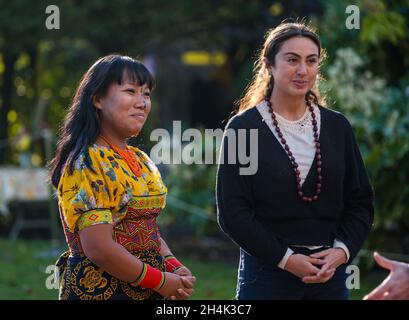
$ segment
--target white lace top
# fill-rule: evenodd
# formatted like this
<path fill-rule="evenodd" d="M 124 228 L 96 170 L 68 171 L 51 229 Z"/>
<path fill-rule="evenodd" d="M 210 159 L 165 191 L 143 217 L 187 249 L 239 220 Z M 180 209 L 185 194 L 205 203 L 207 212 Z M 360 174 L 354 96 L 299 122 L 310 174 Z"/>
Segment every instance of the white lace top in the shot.
<path fill-rule="evenodd" d="M 313 133 L 313 129 L 311 113 L 307 107 L 304 115 L 299 119 L 295 121 L 291 121 L 286 119 L 277 113 L 275 113 L 278 125 L 299 167 L 301 182 L 301 186 L 304 182 L 310 169 L 315 156 L 316 148 Z M 264 101 L 256 106 L 263 119 L 273 133 L 280 145 L 284 148 L 283 144 L 281 143 L 274 126 L 272 118 L 269 112 L 267 103 Z M 321 121 L 320 112 L 318 106 L 314 106 L 314 112 L 316 117 L 318 129 L 318 134 L 320 133 Z"/>

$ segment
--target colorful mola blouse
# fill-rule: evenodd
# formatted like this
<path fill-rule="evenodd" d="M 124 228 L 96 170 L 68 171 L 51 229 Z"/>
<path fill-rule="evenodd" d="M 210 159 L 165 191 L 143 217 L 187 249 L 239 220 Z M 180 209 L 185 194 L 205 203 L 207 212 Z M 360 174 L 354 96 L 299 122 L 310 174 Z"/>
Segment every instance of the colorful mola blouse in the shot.
<path fill-rule="evenodd" d="M 113 225 L 113 240 L 125 247 L 132 254 L 155 267 L 164 271 L 163 260 L 159 253 L 160 247 L 160 235 L 156 220 L 166 203 L 167 189 L 156 166 L 148 156 L 138 148 L 130 147 L 136 154 L 139 163 L 142 168 L 142 177 L 136 177 L 123 159 L 109 147 L 98 146 L 94 144 L 88 148 L 89 159 L 83 151 L 75 162 L 73 173 L 69 174 L 67 167 L 63 169 L 58 188 L 58 195 L 60 215 L 69 249 L 57 262 L 61 273 L 60 299 L 96 299 L 125 298 L 140 299 L 151 298 L 156 294 L 151 290 L 133 286 L 111 276 L 92 263 L 83 253 L 79 233 L 83 229 L 94 225 L 107 223 Z"/>

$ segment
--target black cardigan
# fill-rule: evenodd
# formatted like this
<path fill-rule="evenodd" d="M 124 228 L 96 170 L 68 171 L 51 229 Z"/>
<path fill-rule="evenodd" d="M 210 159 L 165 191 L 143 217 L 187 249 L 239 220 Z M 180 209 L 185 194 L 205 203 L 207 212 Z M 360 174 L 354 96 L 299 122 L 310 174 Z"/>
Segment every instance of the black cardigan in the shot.
<path fill-rule="evenodd" d="M 295 174 L 288 156 L 256 108 L 252 108 L 231 118 L 226 127 L 232 129 L 237 133 L 238 129 L 258 129 L 258 171 L 253 175 L 239 175 L 240 163 L 228 164 L 227 153 L 228 135 L 224 135 L 217 174 L 216 193 L 219 225 L 226 234 L 245 251 L 269 264 L 277 265 L 284 256 L 289 245 L 323 245 L 332 246 L 335 238 L 341 240 L 350 250 L 350 263 L 362 246 L 373 224 L 374 206 L 374 195 L 350 124 L 342 114 L 329 109 L 320 107 L 321 116 L 320 141 L 321 146 L 323 187 L 318 200 L 311 203 L 305 203 L 298 197 Z M 315 158 L 301 190 L 307 195 L 314 195 L 317 178 Z M 236 149 L 245 147 L 248 153 L 250 140 L 248 131 L 246 130 L 246 146 L 236 144 Z"/>

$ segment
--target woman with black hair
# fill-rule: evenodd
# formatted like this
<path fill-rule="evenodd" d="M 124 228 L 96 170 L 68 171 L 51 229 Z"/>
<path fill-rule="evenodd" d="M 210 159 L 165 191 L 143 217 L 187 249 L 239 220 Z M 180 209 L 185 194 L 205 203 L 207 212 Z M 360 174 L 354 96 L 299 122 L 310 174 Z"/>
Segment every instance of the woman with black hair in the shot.
<path fill-rule="evenodd" d="M 156 218 L 165 206 L 167 190 L 155 165 L 142 150 L 127 145 L 127 139 L 139 134 L 149 114 L 151 107 L 150 95 L 154 87 L 154 78 L 142 63 L 129 57 L 117 55 L 110 55 L 97 60 L 83 76 L 67 115 L 54 158 L 51 163 L 51 182 L 57 189 L 60 214 L 69 250 L 61 256 L 57 264 L 60 271 L 60 299 L 104 300 L 111 299 L 186 299 L 192 294 L 195 280 L 190 271 L 175 258 L 160 234 Z"/>
<path fill-rule="evenodd" d="M 240 247 L 240 263 L 237 288 L 237 299 L 348 299 L 346 266 L 355 257 L 365 241 L 373 222 L 373 192 L 351 126 L 346 118 L 339 113 L 323 107 L 315 87 L 320 63 L 324 56 L 318 36 L 311 28 L 302 23 L 283 23 L 268 32 L 257 62 L 254 77 L 239 104 L 239 112 L 227 123 L 226 130 L 236 134 L 225 134 L 217 177 L 217 192 L 218 220 L 221 227 Z M 251 175 L 241 174 L 240 166 L 228 159 L 250 149 L 249 141 L 230 141 L 240 130 L 256 130 L 258 134 L 258 171 Z"/>

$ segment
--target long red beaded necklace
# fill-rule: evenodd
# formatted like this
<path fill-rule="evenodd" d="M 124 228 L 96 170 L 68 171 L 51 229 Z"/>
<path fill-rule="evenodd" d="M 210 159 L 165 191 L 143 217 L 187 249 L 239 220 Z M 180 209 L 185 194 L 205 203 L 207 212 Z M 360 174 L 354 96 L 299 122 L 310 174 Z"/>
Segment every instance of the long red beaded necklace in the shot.
<path fill-rule="evenodd" d="M 309 102 L 306 102 L 312 117 L 313 132 L 316 149 L 317 167 L 317 181 L 315 194 L 311 197 L 305 195 L 302 191 L 300 172 L 298 168 L 298 165 L 278 125 L 278 120 L 277 122 L 276 116 L 273 111 L 272 105 L 270 99 L 265 99 L 267 104 L 273 121 L 274 126 L 281 143 L 282 143 L 287 154 L 291 161 L 296 176 L 297 184 L 297 189 L 299 197 L 305 202 L 309 203 L 318 199 L 319 195 L 322 190 L 322 160 L 319 140 L 318 129 L 316 118 L 314 113 L 314 109 Z"/>
<path fill-rule="evenodd" d="M 108 139 L 101 135 L 100 136 L 115 152 L 119 154 L 122 159 L 126 162 L 132 171 L 135 175 L 135 176 L 140 177 L 142 176 L 142 169 L 137 160 L 136 154 L 126 146 L 126 150 L 121 149 L 112 144 Z"/>

